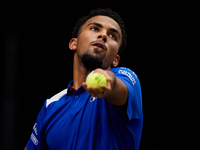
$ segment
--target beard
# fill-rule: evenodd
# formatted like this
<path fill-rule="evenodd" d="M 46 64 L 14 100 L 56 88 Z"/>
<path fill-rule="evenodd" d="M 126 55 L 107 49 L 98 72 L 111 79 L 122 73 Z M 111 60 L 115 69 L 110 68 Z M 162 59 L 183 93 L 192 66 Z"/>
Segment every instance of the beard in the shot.
<path fill-rule="evenodd" d="M 81 60 L 83 64 L 88 71 L 91 71 L 96 69 L 97 68 L 102 68 L 103 70 L 103 62 L 104 56 L 100 57 L 95 57 L 90 54 L 86 53 L 82 55 Z"/>

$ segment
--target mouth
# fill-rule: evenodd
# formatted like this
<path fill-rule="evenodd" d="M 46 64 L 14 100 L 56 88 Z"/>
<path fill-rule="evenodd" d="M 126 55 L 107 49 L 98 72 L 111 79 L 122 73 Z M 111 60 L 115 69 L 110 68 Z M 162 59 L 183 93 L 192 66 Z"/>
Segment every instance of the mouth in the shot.
<path fill-rule="evenodd" d="M 93 43 L 92 41 L 92 46 L 95 46 L 101 49 L 106 50 L 107 50 L 107 49 L 104 43 L 99 41 L 94 41 Z"/>

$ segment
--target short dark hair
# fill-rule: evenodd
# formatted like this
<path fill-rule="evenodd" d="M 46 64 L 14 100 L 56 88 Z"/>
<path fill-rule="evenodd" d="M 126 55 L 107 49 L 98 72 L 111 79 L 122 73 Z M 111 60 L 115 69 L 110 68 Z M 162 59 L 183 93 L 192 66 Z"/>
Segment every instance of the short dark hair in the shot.
<path fill-rule="evenodd" d="M 76 38 L 79 36 L 79 31 L 84 23 L 91 18 L 97 16 L 101 15 L 103 16 L 107 16 L 111 18 L 116 21 L 119 25 L 121 29 L 122 33 L 122 42 L 118 51 L 118 55 L 122 55 L 121 54 L 125 48 L 127 44 L 127 33 L 126 33 L 124 21 L 122 19 L 117 13 L 113 11 L 109 8 L 101 9 L 100 7 L 99 9 L 95 9 L 90 12 L 87 16 L 84 16 L 78 20 L 76 24 L 73 29 L 72 34 L 73 37 Z"/>

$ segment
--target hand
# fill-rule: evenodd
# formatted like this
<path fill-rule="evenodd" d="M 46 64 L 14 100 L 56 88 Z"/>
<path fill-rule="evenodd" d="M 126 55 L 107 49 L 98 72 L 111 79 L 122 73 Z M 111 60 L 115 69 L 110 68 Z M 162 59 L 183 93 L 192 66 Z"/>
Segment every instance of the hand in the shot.
<path fill-rule="evenodd" d="M 106 78 L 107 82 L 107 86 L 103 85 L 104 84 L 100 85 L 100 87 L 103 91 L 102 92 L 97 88 L 99 87 L 94 86 L 93 89 L 89 86 L 88 87 L 85 81 L 82 85 L 84 89 L 94 97 L 105 98 L 112 90 L 112 84 L 113 80 L 111 76 L 110 71 L 101 69 L 95 69 L 94 72 L 97 72 L 103 74 Z"/>

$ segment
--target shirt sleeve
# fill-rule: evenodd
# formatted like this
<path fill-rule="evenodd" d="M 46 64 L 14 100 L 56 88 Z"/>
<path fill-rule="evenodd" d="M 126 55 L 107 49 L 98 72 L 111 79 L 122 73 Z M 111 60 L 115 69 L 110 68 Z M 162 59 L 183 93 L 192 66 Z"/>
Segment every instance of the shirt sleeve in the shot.
<path fill-rule="evenodd" d="M 111 71 L 120 79 L 124 82 L 128 89 L 128 99 L 127 110 L 127 115 L 129 119 L 129 120 L 134 119 L 139 119 L 142 114 L 142 96 L 140 83 L 138 78 L 136 74 L 131 70 L 127 68 L 121 67 L 119 68 L 114 68 L 109 71 Z"/>
<path fill-rule="evenodd" d="M 44 135 L 42 130 L 43 126 L 43 124 L 46 112 L 46 102 L 45 100 L 45 104 L 38 115 L 35 123 L 33 127 L 32 133 L 30 138 L 26 146 L 27 150 L 43 150 L 47 149 L 46 143 L 44 139 Z"/>

